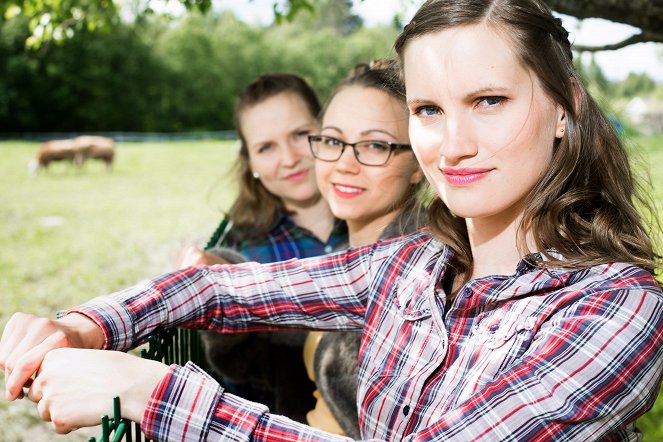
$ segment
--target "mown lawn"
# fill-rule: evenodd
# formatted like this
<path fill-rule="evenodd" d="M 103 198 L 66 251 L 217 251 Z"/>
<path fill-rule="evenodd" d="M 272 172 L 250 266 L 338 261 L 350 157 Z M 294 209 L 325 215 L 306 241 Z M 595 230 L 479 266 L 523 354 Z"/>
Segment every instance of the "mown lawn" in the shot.
<path fill-rule="evenodd" d="M 18 310 L 52 317 L 57 310 L 127 286 L 139 280 L 171 270 L 178 250 L 189 244 L 202 245 L 220 218 L 220 210 L 227 207 L 234 193 L 232 186 L 222 179 L 236 151 L 232 142 L 123 143 L 119 145 L 113 173 L 106 173 L 100 163 L 90 163 L 82 172 L 64 164 L 55 164 L 51 170 L 36 177 L 29 176 L 26 166 L 38 147 L 36 143 L 18 142 L 0 142 L 0 297 L 0 328 L 4 326 L 11 313 Z M 85 440 L 95 432 L 80 430 L 76 436 L 55 436 L 46 424 L 40 423 L 32 406 L 26 401 L 10 403 L 0 399 L 0 442 L 59 440 Z M 653 196 L 663 209 L 663 136 L 634 139 L 630 142 L 642 165 L 649 168 L 654 185 Z M 653 410 L 637 423 L 645 431 L 645 440 L 652 442 L 663 440 L 663 399 L 659 399 Z"/>

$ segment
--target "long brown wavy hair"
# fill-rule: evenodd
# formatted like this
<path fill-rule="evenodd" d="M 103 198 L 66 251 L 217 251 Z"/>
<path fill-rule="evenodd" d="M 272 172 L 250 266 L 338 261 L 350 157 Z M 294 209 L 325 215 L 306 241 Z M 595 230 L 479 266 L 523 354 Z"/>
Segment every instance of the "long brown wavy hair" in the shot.
<path fill-rule="evenodd" d="M 294 94 L 303 100 L 313 118 L 317 118 L 321 108 L 317 95 L 309 84 L 301 77 L 292 73 L 264 73 L 246 87 L 236 100 L 234 108 L 234 123 L 240 142 L 240 149 L 238 157 L 233 166 L 233 176 L 239 184 L 238 196 L 229 210 L 227 216 L 234 223 L 234 227 L 241 229 L 252 235 L 261 236 L 265 234 L 277 220 L 279 214 L 286 211 L 281 198 L 269 192 L 259 180 L 253 177 L 249 164 L 249 154 L 245 134 L 241 125 L 241 115 L 248 109 L 261 103 L 270 98 L 283 93 Z"/>
<path fill-rule="evenodd" d="M 525 236 L 530 232 L 535 245 L 548 261 L 538 262 L 541 266 L 579 268 L 611 262 L 625 262 L 635 264 L 654 273 L 661 258 L 654 252 L 651 235 L 660 233 L 660 225 L 652 204 L 640 186 L 631 170 L 624 145 L 606 116 L 588 93 L 572 63 L 572 53 L 567 31 L 541 0 L 427 0 L 396 40 L 395 48 L 401 60 L 409 42 L 421 36 L 459 26 L 482 24 L 491 27 L 510 41 L 522 64 L 538 77 L 547 95 L 565 108 L 566 129 L 563 138 L 556 143 L 550 165 L 529 194 L 518 234 L 518 246 L 524 256 L 530 253 Z M 429 206 L 429 224 L 434 235 L 454 249 L 459 272 L 469 275 L 472 271 L 472 259 L 465 220 L 454 215 L 438 196 Z M 557 259 L 546 252 L 552 248 L 561 254 L 564 259 Z"/>

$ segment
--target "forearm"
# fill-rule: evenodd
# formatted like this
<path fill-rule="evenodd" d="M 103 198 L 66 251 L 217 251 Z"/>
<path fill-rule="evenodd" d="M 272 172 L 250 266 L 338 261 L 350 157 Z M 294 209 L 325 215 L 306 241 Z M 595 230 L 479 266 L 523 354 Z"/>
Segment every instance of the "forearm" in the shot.
<path fill-rule="evenodd" d="M 183 269 L 143 283 L 106 297 L 101 297 L 69 311 L 84 314 L 93 320 L 104 332 L 104 349 L 125 350 L 141 344 L 157 327 L 164 328 L 181 327 L 207 329 L 225 333 L 281 329 L 287 316 L 287 327 L 307 329 L 311 328 L 357 330 L 363 326 L 369 271 L 367 265 L 350 265 L 341 260 L 328 261 L 322 260 L 295 260 L 267 265 L 260 265 L 256 263 Z M 335 285 L 331 291 L 327 289 L 327 275 L 334 272 L 345 275 L 347 286 Z"/>

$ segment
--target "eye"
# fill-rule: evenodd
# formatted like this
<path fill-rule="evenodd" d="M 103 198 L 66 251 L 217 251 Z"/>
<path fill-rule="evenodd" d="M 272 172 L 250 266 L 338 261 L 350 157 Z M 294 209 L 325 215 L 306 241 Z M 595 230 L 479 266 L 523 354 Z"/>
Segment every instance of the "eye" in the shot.
<path fill-rule="evenodd" d="M 343 142 L 337 139 L 330 137 L 322 137 L 322 143 L 327 146 L 332 147 L 343 147 Z"/>
<path fill-rule="evenodd" d="M 425 106 L 420 106 L 415 109 L 414 110 L 413 115 L 417 115 L 423 117 L 428 117 L 433 116 L 439 114 L 441 114 L 441 110 L 438 107 L 430 105 L 423 105 Z"/>
<path fill-rule="evenodd" d="M 300 131 L 296 131 L 294 134 L 296 138 L 308 137 L 308 135 L 312 132 L 309 130 L 298 130 Z"/>
<path fill-rule="evenodd" d="M 477 106 L 489 108 L 493 108 L 498 106 L 504 103 L 507 98 L 502 96 L 485 96 L 487 97 L 482 97 L 477 100 Z"/>
<path fill-rule="evenodd" d="M 265 144 L 260 146 L 257 150 L 257 151 L 259 154 L 268 152 L 273 149 L 273 144 L 269 143 L 267 143 Z"/>
<path fill-rule="evenodd" d="M 388 151 L 390 149 L 388 143 L 376 141 L 369 141 L 365 143 L 366 147 L 372 150 L 380 152 Z"/>

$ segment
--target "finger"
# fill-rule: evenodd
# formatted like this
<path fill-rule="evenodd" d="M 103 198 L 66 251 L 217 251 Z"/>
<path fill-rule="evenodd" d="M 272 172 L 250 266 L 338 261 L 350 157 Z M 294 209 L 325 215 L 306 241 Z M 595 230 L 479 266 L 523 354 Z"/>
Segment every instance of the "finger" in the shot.
<path fill-rule="evenodd" d="M 21 314 L 21 316 L 17 316 L 17 320 L 5 345 L 7 348 L 11 346 L 11 350 L 7 350 L 7 355 L 4 364 L 8 376 L 10 375 L 18 361 L 27 351 L 31 350 L 34 346 L 40 344 L 47 337 L 56 331 L 53 327 L 52 322 L 48 319 L 36 317 L 32 315 Z"/>
<path fill-rule="evenodd" d="M 56 433 L 61 434 L 67 434 L 76 429 L 78 428 L 73 426 L 65 423 L 60 423 L 53 420 L 52 425 Z"/>
<path fill-rule="evenodd" d="M 19 345 L 25 334 L 23 333 L 17 332 L 18 324 L 24 321 L 27 315 L 20 313 L 15 313 L 9 320 L 6 325 L 0 339 L 0 366 L 5 370 L 5 376 L 7 376 L 7 361 L 12 353 Z"/>
<path fill-rule="evenodd" d="M 38 415 L 40 419 L 47 422 L 51 420 L 50 408 L 50 404 L 48 400 L 44 399 L 41 399 L 37 404 L 37 409 Z"/>
<path fill-rule="evenodd" d="M 56 333 L 46 338 L 43 342 L 27 352 L 18 360 L 10 375 L 6 380 L 6 396 L 8 400 L 15 400 L 28 380 L 36 373 L 40 366 L 46 353 L 56 348 L 61 348 L 66 344 L 64 334 Z"/>
<path fill-rule="evenodd" d="M 31 384 L 27 392 L 27 396 L 32 402 L 39 403 L 43 398 L 43 386 L 42 379 L 38 376 Z"/>

